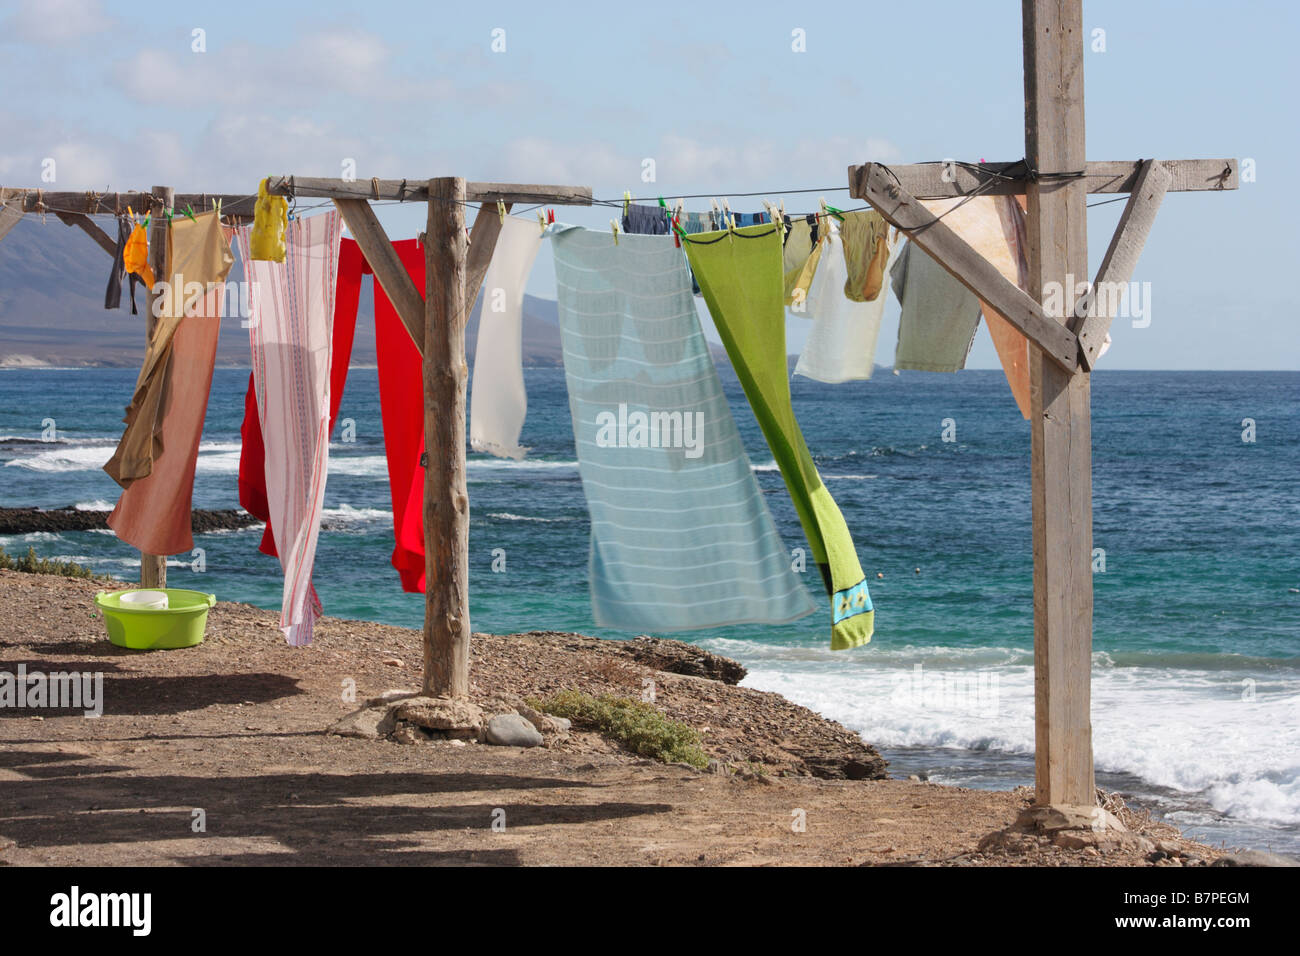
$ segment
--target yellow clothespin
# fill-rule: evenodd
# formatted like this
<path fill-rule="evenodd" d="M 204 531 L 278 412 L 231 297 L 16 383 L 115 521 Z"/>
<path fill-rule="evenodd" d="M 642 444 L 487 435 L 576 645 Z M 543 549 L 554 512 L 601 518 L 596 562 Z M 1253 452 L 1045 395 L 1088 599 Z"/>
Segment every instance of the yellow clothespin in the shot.
<path fill-rule="evenodd" d="M 723 198 L 722 203 L 722 207 L 725 215 L 731 219 L 732 213 L 729 206 L 729 202 L 727 198 Z M 734 222 L 732 225 L 734 226 Z"/>
<path fill-rule="evenodd" d="M 544 215 L 539 209 L 537 215 L 540 225 L 541 233 L 545 233 L 547 225 Z"/>
<path fill-rule="evenodd" d="M 500 223 L 504 225 L 507 213 L 504 202 L 499 198 L 497 201 L 497 210 L 499 215 Z"/>
<path fill-rule="evenodd" d="M 725 217 L 729 242 L 734 242 L 735 221 L 733 216 L 728 212 Z M 724 199 L 724 206 L 726 201 Z"/>
<path fill-rule="evenodd" d="M 619 227 L 616 219 L 611 219 L 610 223 L 612 230 L 615 246 L 619 244 L 618 236 L 619 232 Z"/>
<path fill-rule="evenodd" d="M 630 215 L 630 210 L 631 196 L 630 191 L 625 190 L 624 195 L 624 215 Z"/>

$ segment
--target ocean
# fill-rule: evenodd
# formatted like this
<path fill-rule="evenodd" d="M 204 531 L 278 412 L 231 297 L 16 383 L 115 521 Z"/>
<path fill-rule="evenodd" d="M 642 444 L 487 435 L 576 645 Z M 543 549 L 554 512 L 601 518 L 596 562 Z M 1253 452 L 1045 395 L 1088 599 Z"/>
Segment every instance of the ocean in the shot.
<path fill-rule="evenodd" d="M 1300 372 L 1147 372 L 1102 370 L 1093 381 L 1095 603 L 1093 726 L 1098 781 L 1206 841 L 1300 853 L 1300 514 L 1295 493 L 1300 466 Z M 795 410 L 821 472 L 853 533 L 876 606 L 876 638 L 863 649 L 830 653 L 828 615 L 822 610 L 792 625 L 737 627 L 672 635 L 740 660 L 750 669 L 745 685 L 776 692 L 845 724 L 882 750 L 895 774 L 926 773 L 933 782 L 1000 789 L 1033 782 L 1033 685 L 1029 435 L 999 370 L 892 375 L 881 369 L 871 381 L 834 386 L 794 378 Z M 588 526 L 561 369 L 529 369 L 524 462 L 470 455 L 472 626 L 484 632 L 552 629 L 630 637 L 593 626 L 587 590 Z M 0 370 L 0 506 L 111 508 L 118 488 L 101 469 L 115 445 L 136 372 L 122 369 Z M 403 593 L 390 563 L 392 528 L 375 369 L 353 368 L 339 414 L 352 442 L 335 432 L 314 581 L 329 615 L 419 626 L 423 596 Z M 280 607 L 279 564 L 256 551 L 261 528 L 197 536 L 204 570 L 195 571 L 196 554 L 170 559 L 169 583 L 215 592 L 219 599 Z M 236 508 L 240 424 L 248 372 L 222 368 L 215 375 L 196 478 L 195 507 Z M 109 531 L 0 537 L 5 549 L 70 559 L 131 581 L 138 576 L 138 557 Z M 803 546 L 802 534 L 779 474 L 733 374 L 724 367 L 722 379 L 755 470 L 787 548 Z M 505 549 L 505 569 L 493 571 L 494 549 Z"/>

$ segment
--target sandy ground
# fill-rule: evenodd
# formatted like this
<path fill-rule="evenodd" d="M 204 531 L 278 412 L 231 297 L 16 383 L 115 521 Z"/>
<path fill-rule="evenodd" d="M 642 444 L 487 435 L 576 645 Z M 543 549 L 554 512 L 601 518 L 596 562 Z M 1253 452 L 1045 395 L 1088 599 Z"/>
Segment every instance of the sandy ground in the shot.
<path fill-rule="evenodd" d="M 410 744 L 329 736 L 323 730 L 368 695 L 420 685 L 419 633 L 372 623 L 325 619 L 310 648 L 285 647 L 272 612 L 225 603 L 213 610 L 205 644 L 186 650 L 142 653 L 109 645 L 91 599 L 102 584 L 0 571 L 0 670 L 102 672 L 105 714 L 94 720 L 66 711 L 0 708 L 0 865 L 240 864 L 809 865 L 1150 865 L 1145 852 L 1131 848 L 1063 850 L 1036 836 L 1012 836 L 979 850 L 981 839 L 1012 824 L 1030 794 L 978 791 L 877 777 L 885 771 L 877 753 L 848 730 L 776 695 L 658 669 L 672 665 L 628 644 L 562 634 L 475 635 L 472 696 L 483 699 L 502 692 L 543 695 L 568 687 L 635 697 L 647 677 L 655 682 L 657 707 L 702 731 L 706 750 L 727 772 L 707 772 L 638 758 L 598 734 L 574 731 L 567 740 L 531 749 L 445 742 Z M 1154 865 L 1205 865 L 1219 852 L 1181 839 L 1173 828 L 1124 812 L 1125 822 L 1181 852 Z"/>

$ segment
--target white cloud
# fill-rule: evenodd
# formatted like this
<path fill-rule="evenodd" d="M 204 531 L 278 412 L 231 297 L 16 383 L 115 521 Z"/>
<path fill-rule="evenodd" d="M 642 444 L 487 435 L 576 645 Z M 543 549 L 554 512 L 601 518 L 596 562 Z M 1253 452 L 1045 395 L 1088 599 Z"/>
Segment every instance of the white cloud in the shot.
<path fill-rule="evenodd" d="M 0 23 L 0 39 L 15 39 L 28 44 L 56 45 L 108 30 L 116 22 L 104 13 L 101 0 L 21 0 L 16 11 Z"/>

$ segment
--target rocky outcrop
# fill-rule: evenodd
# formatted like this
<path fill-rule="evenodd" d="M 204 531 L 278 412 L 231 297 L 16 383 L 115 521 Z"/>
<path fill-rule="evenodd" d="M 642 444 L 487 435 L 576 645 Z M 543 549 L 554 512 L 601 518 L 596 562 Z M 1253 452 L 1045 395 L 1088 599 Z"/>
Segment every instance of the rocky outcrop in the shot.
<path fill-rule="evenodd" d="M 33 508 L 0 508 L 0 535 L 11 535 L 41 532 L 88 531 L 108 528 L 109 511 L 80 510 L 72 507 L 45 510 Z M 234 530 L 260 524 L 259 518 L 239 509 L 193 510 L 191 516 L 192 531 L 196 534 L 221 530 Z"/>
<path fill-rule="evenodd" d="M 624 650 L 637 662 L 660 671 L 715 680 L 736 686 L 747 674 L 746 668 L 736 661 L 717 655 L 693 645 L 674 640 L 645 636 L 641 636 L 624 644 Z"/>

